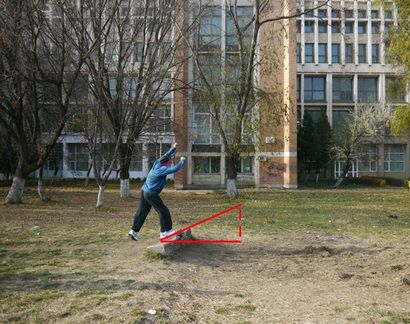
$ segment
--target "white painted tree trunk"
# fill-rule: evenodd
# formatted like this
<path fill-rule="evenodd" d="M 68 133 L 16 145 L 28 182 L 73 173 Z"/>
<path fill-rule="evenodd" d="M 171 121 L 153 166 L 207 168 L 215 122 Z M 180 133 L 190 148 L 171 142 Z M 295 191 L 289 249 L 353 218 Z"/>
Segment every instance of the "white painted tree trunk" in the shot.
<path fill-rule="evenodd" d="M 44 194 L 44 192 L 43 181 L 40 179 L 38 179 L 38 182 L 37 191 L 40 199 L 44 201 L 45 199 L 46 201 L 46 198 Z"/>
<path fill-rule="evenodd" d="M 99 190 L 98 195 L 96 207 L 98 208 L 103 207 L 104 203 L 104 198 L 105 186 L 99 186 Z"/>
<path fill-rule="evenodd" d="M 123 198 L 129 198 L 130 196 L 130 183 L 129 179 L 121 179 L 120 182 L 120 197 Z"/>
<path fill-rule="evenodd" d="M 14 177 L 13 178 L 13 182 L 6 198 L 6 203 L 9 203 L 16 204 L 21 202 L 25 184 L 25 179 L 16 176 Z"/>
<path fill-rule="evenodd" d="M 227 195 L 230 197 L 234 197 L 238 195 L 239 193 L 236 184 L 236 179 L 227 179 Z"/>

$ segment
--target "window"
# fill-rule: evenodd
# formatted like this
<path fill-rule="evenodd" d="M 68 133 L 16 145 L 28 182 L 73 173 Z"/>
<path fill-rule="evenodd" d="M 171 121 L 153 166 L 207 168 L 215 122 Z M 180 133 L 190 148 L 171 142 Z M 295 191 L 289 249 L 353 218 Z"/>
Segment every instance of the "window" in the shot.
<path fill-rule="evenodd" d="M 199 42 L 201 45 L 212 46 L 219 46 L 221 42 L 221 8 L 215 7 L 208 7 L 207 10 L 201 18 L 200 24 L 199 37 Z"/>
<path fill-rule="evenodd" d="M 333 77 L 333 86 L 332 93 L 333 101 L 336 102 L 345 102 L 352 101 L 353 99 L 353 78 L 351 77 Z"/>
<path fill-rule="evenodd" d="M 390 103 L 395 103 L 406 102 L 406 86 L 405 82 L 401 79 L 396 77 L 386 77 L 386 84 L 385 91 L 386 101 Z"/>
<path fill-rule="evenodd" d="M 236 7 L 236 12 L 231 12 L 227 8 L 226 19 L 227 19 L 226 26 L 226 45 L 231 46 L 238 46 L 238 33 L 233 21 L 232 15 L 236 15 L 236 20 L 238 24 L 239 28 L 243 34 L 243 40 L 245 44 L 250 44 L 252 29 L 252 24 L 248 24 L 251 22 L 253 14 L 253 7 L 240 7 Z M 245 26 L 247 27 L 245 31 Z"/>
<path fill-rule="evenodd" d="M 301 44 L 299 43 L 297 43 L 296 50 L 296 61 L 297 63 L 301 63 Z"/>
<path fill-rule="evenodd" d="M 297 21 L 297 33 L 301 33 L 301 21 Z"/>
<path fill-rule="evenodd" d="M 166 106 L 164 107 L 160 107 L 154 110 L 153 113 L 150 118 L 147 126 L 148 126 L 147 132 L 158 133 L 170 132 L 172 131 L 171 108 L 170 106 Z"/>
<path fill-rule="evenodd" d="M 353 10 L 345 10 L 345 18 L 354 18 Z"/>
<path fill-rule="evenodd" d="M 353 44 L 346 44 L 345 47 L 345 63 L 353 63 L 354 61 L 354 57 Z"/>
<path fill-rule="evenodd" d="M 194 139 L 195 144 L 220 144 L 220 140 L 219 133 L 216 126 L 209 113 L 208 109 L 197 104 L 193 104 L 193 126 L 195 138 Z"/>
<path fill-rule="evenodd" d="M 379 61 L 379 45 L 377 44 L 372 44 L 372 62 L 373 64 L 377 63 L 381 63 Z"/>
<path fill-rule="evenodd" d="M 361 63 L 365 63 L 367 62 L 366 51 L 366 44 L 358 44 L 358 62 Z"/>
<path fill-rule="evenodd" d="M 371 10 L 371 17 L 372 19 L 376 19 L 379 18 L 379 11 L 377 10 Z"/>
<path fill-rule="evenodd" d="M 325 21 L 319 21 L 318 26 L 318 32 L 321 33 L 327 33 L 327 29 L 328 23 Z"/>
<path fill-rule="evenodd" d="M 361 102 L 365 102 L 369 103 L 372 102 L 376 102 L 378 98 L 378 78 L 376 77 L 359 77 L 358 80 L 358 101 Z"/>
<path fill-rule="evenodd" d="M 375 145 L 367 145 L 362 151 L 359 155 L 358 168 L 359 172 L 377 172 L 377 146 Z"/>
<path fill-rule="evenodd" d="M 54 174 L 60 173 L 61 174 L 63 167 L 63 144 L 61 143 L 56 143 L 53 147 L 44 165 L 44 169 L 48 171 L 54 171 Z"/>
<path fill-rule="evenodd" d="M 89 154 L 87 149 L 87 145 L 82 143 L 69 143 L 68 146 L 68 164 L 69 170 L 74 171 L 88 171 L 89 165 Z"/>
<path fill-rule="evenodd" d="M 305 44 L 305 63 L 313 63 L 314 61 L 314 44 L 310 43 L 306 43 L 308 44 Z"/>
<path fill-rule="evenodd" d="M 367 18 L 366 10 L 358 10 L 357 14 L 359 19 L 362 18 Z"/>
<path fill-rule="evenodd" d="M 393 25 L 389 22 L 386 22 L 385 24 L 384 31 L 387 35 L 389 33 L 392 26 Z"/>
<path fill-rule="evenodd" d="M 366 34 L 367 32 L 367 22 L 358 22 L 358 34 Z"/>
<path fill-rule="evenodd" d="M 341 27 L 340 22 L 332 22 L 332 33 L 336 33 L 336 34 L 341 32 Z"/>
<path fill-rule="evenodd" d="M 313 77 L 305 76 L 304 81 L 304 100 L 312 102 L 325 101 L 326 85 L 326 78 L 324 77 Z"/>
<path fill-rule="evenodd" d="M 305 33 L 313 33 L 314 31 L 314 22 L 312 21 L 305 21 Z"/>
<path fill-rule="evenodd" d="M 331 16 L 333 19 L 338 18 L 340 18 L 340 10 L 335 10 L 334 8 L 331 12 Z"/>
<path fill-rule="evenodd" d="M 129 171 L 142 171 L 143 169 L 143 154 L 142 143 L 139 143 L 134 145 L 133 151 L 131 159 Z"/>
<path fill-rule="evenodd" d="M 296 88 L 297 92 L 297 101 L 300 102 L 301 98 L 300 93 L 301 95 L 300 91 L 301 91 L 300 87 L 301 89 L 301 76 L 299 75 L 297 75 L 297 86 L 296 84 L 297 90 Z"/>
<path fill-rule="evenodd" d="M 240 158 L 238 162 L 237 160 L 236 169 L 237 173 L 243 173 L 252 174 L 253 172 L 253 157 L 242 157 L 244 158 Z"/>
<path fill-rule="evenodd" d="M 404 171 L 405 159 L 405 145 L 397 144 L 392 144 L 388 145 L 384 145 L 384 171 L 389 172 L 402 172 Z"/>
<path fill-rule="evenodd" d="M 340 44 L 332 44 L 332 63 L 340 63 Z"/>
<path fill-rule="evenodd" d="M 345 109 L 336 109 L 338 110 L 333 109 L 332 112 L 332 129 L 334 129 L 335 133 L 338 134 L 342 133 L 343 135 L 343 132 L 350 118 L 352 109 L 348 108 L 343 108 Z"/>
<path fill-rule="evenodd" d="M 310 107 L 306 110 L 305 111 L 305 115 L 308 114 L 310 114 L 309 115 L 316 124 L 319 120 L 321 115 L 321 110 L 318 106 L 318 108 L 314 107 Z"/>
<path fill-rule="evenodd" d="M 141 62 L 143 57 L 144 45 L 145 44 L 141 42 L 137 42 L 135 48 L 135 62 Z"/>
<path fill-rule="evenodd" d="M 318 9 L 318 17 L 322 19 L 325 18 L 327 18 L 327 10 L 322 9 Z"/>
<path fill-rule="evenodd" d="M 194 157 L 194 173 L 197 174 L 219 174 L 220 172 L 220 157 Z"/>
<path fill-rule="evenodd" d="M 319 63 L 326 63 L 327 61 L 327 44 L 319 44 L 318 47 L 319 51 L 318 55 Z"/>
<path fill-rule="evenodd" d="M 384 15 L 385 17 L 385 19 L 391 19 L 393 18 L 393 14 L 391 10 L 386 10 Z"/>
<path fill-rule="evenodd" d="M 371 28 L 372 34 L 378 34 L 380 31 L 380 24 L 376 22 L 372 22 Z"/>
<path fill-rule="evenodd" d="M 346 22 L 345 25 L 345 33 L 348 34 L 353 33 L 354 23 L 355 22 Z"/>

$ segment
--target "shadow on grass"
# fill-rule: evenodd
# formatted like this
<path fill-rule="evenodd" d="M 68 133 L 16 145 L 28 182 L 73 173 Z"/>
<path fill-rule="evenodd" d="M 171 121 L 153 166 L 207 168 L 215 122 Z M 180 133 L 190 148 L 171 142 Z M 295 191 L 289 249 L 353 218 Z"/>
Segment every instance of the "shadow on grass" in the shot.
<path fill-rule="evenodd" d="M 20 292 L 56 290 L 63 291 L 88 291 L 92 292 L 109 291 L 113 292 L 124 291 L 149 290 L 160 291 L 191 293 L 203 295 L 209 295 L 220 296 L 231 295 L 234 291 L 212 290 L 189 288 L 178 282 L 172 283 L 157 283 L 140 281 L 129 279 L 89 279 L 90 274 L 81 272 L 73 273 L 51 273 L 47 272 L 27 272 L 16 274 L 0 274 L 0 292 Z M 119 273 L 112 274 L 116 276 L 128 275 L 131 273 Z M 105 276 L 105 272 L 100 274 Z"/>
<path fill-rule="evenodd" d="M 187 246 L 169 259 L 170 262 L 192 264 L 201 266 L 218 267 L 224 265 L 235 267 L 235 263 L 253 262 L 259 259 L 293 256 L 324 256 L 329 257 L 358 254 L 365 255 L 375 255 L 389 248 L 390 247 L 378 248 L 364 247 L 353 245 L 333 246 L 321 244 L 319 241 L 317 245 L 311 244 L 298 247 L 278 247 L 267 243 L 259 246 L 253 245 L 246 246 L 246 243 L 236 245 L 198 244 Z"/>

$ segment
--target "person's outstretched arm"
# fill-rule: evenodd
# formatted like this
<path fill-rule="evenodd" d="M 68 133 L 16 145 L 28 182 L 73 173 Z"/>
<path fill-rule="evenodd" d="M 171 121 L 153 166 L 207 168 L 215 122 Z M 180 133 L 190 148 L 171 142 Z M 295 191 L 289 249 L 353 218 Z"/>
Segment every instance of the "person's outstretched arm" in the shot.
<path fill-rule="evenodd" d="M 177 143 L 174 143 L 170 149 L 165 153 L 162 155 L 160 159 L 163 157 L 166 157 L 170 159 L 174 154 L 176 150 Z"/>
<path fill-rule="evenodd" d="M 165 166 L 160 169 L 162 175 L 167 175 L 178 172 L 181 168 L 185 165 L 186 159 L 185 157 L 181 157 L 180 161 L 175 165 L 171 167 L 165 167 Z"/>

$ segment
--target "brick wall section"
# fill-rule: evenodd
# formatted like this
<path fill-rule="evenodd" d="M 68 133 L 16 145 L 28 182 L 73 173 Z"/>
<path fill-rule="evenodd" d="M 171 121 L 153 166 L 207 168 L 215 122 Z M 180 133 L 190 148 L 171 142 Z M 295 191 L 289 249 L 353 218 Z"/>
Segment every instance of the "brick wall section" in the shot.
<path fill-rule="evenodd" d="M 296 37 L 295 29 L 296 24 L 294 20 L 269 23 L 263 27 L 261 34 L 261 57 L 263 64 L 260 70 L 260 85 L 263 90 L 273 95 L 273 100 L 262 104 L 260 108 L 261 123 L 261 144 L 260 151 L 274 156 L 269 158 L 264 162 L 260 162 L 259 181 L 259 186 L 286 187 L 297 187 L 297 163 L 295 154 L 297 150 L 296 133 L 297 118 L 296 111 L 296 59 L 295 55 Z M 266 13 L 268 17 L 276 17 L 283 14 L 288 16 L 287 8 L 295 8 L 297 3 L 293 0 L 271 2 L 270 10 Z M 265 136 L 275 136 L 275 144 L 264 144 Z"/>

